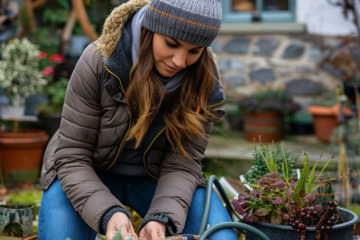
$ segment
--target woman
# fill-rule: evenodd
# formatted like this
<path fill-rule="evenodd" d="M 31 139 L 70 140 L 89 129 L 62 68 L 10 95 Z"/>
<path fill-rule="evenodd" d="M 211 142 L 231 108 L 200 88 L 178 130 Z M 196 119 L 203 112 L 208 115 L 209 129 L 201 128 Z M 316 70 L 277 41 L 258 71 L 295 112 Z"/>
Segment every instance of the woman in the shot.
<path fill-rule="evenodd" d="M 132 0 L 114 10 L 106 21 L 101 38 L 85 50 L 76 67 L 68 85 L 60 129 L 51 140 L 45 153 L 41 179 L 44 194 L 39 215 L 39 240 L 71 238 L 73 240 L 94 239 L 97 232 L 106 235 L 106 239 L 111 239 L 120 229 L 124 237 L 131 235 L 134 239 L 138 239 L 131 224 L 130 216 L 124 205 L 131 207 L 144 218 L 139 229 L 139 240 L 152 240 L 163 239 L 165 235 L 196 234 L 199 228 L 203 209 L 205 179 L 201 172 L 203 159 L 213 121 L 223 116 L 225 98 L 218 78 L 213 56 L 209 47 L 217 35 L 221 22 L 221 9 L 220 0 L 153 0 L 150 5 L 147 0 Z M 218 198 L 214 193 L 209 225 L 231 220 Z M 217 232 L 209 239 L 237 239 L 235 231 L 231 229 Z"/>

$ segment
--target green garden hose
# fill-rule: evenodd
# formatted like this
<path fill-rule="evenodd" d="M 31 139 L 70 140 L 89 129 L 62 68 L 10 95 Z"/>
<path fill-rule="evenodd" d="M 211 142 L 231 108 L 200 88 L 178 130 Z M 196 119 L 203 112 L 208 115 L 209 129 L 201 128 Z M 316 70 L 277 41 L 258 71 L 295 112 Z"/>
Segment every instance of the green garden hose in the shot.
<path fill-rule="evenodd" d="M 201 236 L 199 240 L 204 240 L 211 234 L 216 231 L 220 229 L 227 228 L 236 228 L 240 230 L 252 232 L 263 240 L 271 240 L 267 236 L 260 231 L 253 227 L 249 225 L 242 223 L 230 222 L 220 223 L 210 227 L 210 228 L 205 231 L 208 221 L 210 211 L 211 197 L 213 184 L 215 184 L 218 191 L 225 202 L 227 210 L 230 216 L 233 212 L 237 215 L 230 202 L 225 192 L 216 176 L 211 175 L 207 182 L 205 200 L 204 206 L 204 210 L 200 227 L 199 232 Z"/>
<path fill-rule="evenodd" d="M 249 225 L 243 223 L 233 222 L 223 222 L 225 223 L 220 223 L 213 226 L 208 229 L 200 236 L 199 240 L 206 240 L 208 237 L 209 236 L 216 231 L 226 228 L 236 228 L 240 230 L 244 230 L 252 233 L 259 237 L 260 239 L 265 240 L 271 240 L 266 235 L 257 229 Z"/>

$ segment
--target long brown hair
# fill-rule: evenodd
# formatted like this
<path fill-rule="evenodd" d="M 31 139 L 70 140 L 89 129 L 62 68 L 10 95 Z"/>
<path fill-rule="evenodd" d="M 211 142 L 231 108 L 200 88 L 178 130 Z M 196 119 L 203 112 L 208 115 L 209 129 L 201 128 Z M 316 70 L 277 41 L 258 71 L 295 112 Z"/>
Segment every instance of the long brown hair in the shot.
<path fill-rule="evenodd" d="M 173 148 L 179 147 L 184 155 L 188 157 L 181 143 L 182 138 L 191 138 L 194 134 L 203 138 L 205 131 L 204 124 L 213 116 L 207 108 L 207 103 L 216 84 L 216 77 L 214 73 L 214 65 L 206 47 L 201 56 L 196 63 L 188 67 L 188 71 L 181 84 L 181 87 L 173 93 L 169 94 L 165 94 L 165 89 L 162 83 L 156 76 L 153 70 L 154 66 L 152 44 L 154 33 L 146 29 L 143 29 L 140 42 L 140 50 L 137 63 L 135 63 L 130 72 L 130 83 L 126 92 L 126 102 L 137 120 L 131 128 L 127 140 L 136 136 L 137 140 L 136 148 L 138 148 L 151 123 L 151 115 L 155 112 L 153 111 L 161 105 L 164 99 L 166 103 L 163 114 L 163 118 L 167 126 L 166 131 L 166 136 Z"/>

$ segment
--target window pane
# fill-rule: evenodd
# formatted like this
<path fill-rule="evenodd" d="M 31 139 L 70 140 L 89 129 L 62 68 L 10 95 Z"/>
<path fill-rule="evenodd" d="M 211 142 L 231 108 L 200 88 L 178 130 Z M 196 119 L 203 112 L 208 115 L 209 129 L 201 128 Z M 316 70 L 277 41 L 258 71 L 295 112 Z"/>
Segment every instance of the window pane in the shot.
<path fill-rule="evenodd" d="M 258 0 L 232 0 L 232 10 L 235 12 L 251 12 L 256 10 L 256 1 Z"/>
<path fill-rule="evenodd" d="M 266 11 L 284 11 L 289 10 L 289 0 L 263 0 L 263 10 Z"/>

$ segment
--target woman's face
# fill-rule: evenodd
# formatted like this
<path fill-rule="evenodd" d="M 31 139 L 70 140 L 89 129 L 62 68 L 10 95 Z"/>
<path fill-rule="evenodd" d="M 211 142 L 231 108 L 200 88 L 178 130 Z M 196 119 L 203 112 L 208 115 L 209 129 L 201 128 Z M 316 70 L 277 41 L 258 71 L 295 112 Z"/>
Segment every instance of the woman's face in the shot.
<path fill-rule="evenodd" d="M 204 47 L 192 44 L 179 40 L 160 34 L 154 33 L 153 42 L 153 52 L 154 64 L 157 70 L 162 76 L 167 77 L 171 77 L 181 70 L 195 63 L 200 57 L 204 49 Z"/>

